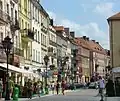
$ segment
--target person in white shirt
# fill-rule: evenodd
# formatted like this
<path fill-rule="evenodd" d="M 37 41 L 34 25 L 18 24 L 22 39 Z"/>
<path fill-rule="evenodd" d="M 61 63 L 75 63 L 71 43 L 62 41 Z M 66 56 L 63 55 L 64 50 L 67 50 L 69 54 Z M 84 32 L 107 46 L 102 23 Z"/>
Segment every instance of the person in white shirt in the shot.
<path fill-rule="evenodd" d="M 103 98 L 104 94 L 103 96 L 104 87 L 105 89 L 105 84 L 104 79 L 102 79 L 101 75 L 99 78 L 99 92 L 101 96 L 101 100 L 99 101 L 104 101 Z"/>

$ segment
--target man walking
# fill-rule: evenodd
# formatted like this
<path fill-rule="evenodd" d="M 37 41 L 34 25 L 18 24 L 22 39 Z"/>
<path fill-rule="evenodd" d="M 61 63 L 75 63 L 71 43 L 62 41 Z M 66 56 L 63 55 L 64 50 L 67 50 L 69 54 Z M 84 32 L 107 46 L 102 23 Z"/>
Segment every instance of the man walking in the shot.
<path fill-rule="evenodd" d="M 105 84 L 104 79 L 102 79 L 101 75 L 99 78 L 99 92 L 101 96 L 101 100 L 99 101 L 105 101 L 103 100 L 104 92 Z"/>

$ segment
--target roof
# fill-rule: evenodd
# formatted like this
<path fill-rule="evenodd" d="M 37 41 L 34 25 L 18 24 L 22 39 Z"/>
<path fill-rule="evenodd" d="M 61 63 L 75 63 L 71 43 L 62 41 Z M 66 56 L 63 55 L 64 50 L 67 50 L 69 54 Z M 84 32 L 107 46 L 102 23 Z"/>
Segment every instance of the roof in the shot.
<path fill-rule="evenodd" d="M 118 12 L 118 13 L 112 16 L 107 19 L 108 21 L 113 20 L 120 20 L 120 12 Z"/>
<path fill-rule="evenodd" d="M 76 43 L 81 46 L 87 49 L 91 49 L 91 48 L 87 42 L 87 41 L 82 38 L 83 37 L 78 37 L 76 38 L 75 39 Z"/>
<path fill-rule="evenodd" d="M 106 54 L 106 52 L 104 48 L 99 44 L 91 40 L 86 40 L 82 38 L 84 37 L 77 37 L 76 39 L 76 43 L 79 43 L 77 44 L 85 48 L 93 51 L 96 52 L 103 54 Z"/>
<path fill-rule="evenodd" d="M 106 54 L 106 52 L 104 48 L 99 44 L 91 40 L 90 40 L 88 41 L 87 41 L 89 45 L 94 52 L 97 52 L 102 54 Z"/>
<path fill-rule="evenodd" d="M 64 26 L 54 26 L 55 30 L 58 31 L 64 31 Z"/>

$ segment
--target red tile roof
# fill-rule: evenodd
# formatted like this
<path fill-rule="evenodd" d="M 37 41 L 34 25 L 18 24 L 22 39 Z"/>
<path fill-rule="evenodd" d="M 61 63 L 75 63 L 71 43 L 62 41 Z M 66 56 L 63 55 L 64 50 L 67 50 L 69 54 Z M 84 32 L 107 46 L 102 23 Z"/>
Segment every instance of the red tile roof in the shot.
<path fill-rule="evenodd" d="M 93 51 L 96 52 L 103 54 L 106 54 L 106 52 L 104 48 L 99 44 L 91 40 L 86 40 L 81 37 L 78 37 L 75 39 L 77 44 L 83 47 Z"/>
<path fill-rule="evenodd" d="M 58 31 L 64 31 L 64 26 L 54 26 L 55 30 Z"/>

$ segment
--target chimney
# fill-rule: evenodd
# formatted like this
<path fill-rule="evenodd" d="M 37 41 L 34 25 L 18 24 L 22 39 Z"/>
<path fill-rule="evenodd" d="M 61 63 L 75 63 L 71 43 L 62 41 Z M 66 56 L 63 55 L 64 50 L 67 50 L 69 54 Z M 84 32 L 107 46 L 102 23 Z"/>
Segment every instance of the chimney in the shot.
<path fill-rule="evenodd" d="M 89 37 L 86 37 L 86 40 L 89 41 Z"/>
<path fill-rule="evenodd" d="M 75 36 L 75 32 L 73 31 L 69 33 L 71 34 L 70 35 L 74 38 Z"/>
<path fill-rule="evenodd" d="M 98 44 L 99 44 L 99 42 L 95 42 Z"/>
<path fill-rule="evenodd" d="M 94 42 L 95 42 L 95 40 L 91 40 Z"/>
<path fill-rule="evenodd" d="M 50 19 L 50 25 L 53 26 L 53 19 Z"/>
<path fill-rule="evenodd" d="M 87 37 L 85 36 L 83 36 L 83 38 L 85 41 Z"/>
<path fill-rule="evenodd" d="M 68 35 L 69 35 L 69 28 L 64 28 L 65 33 Z"/>

